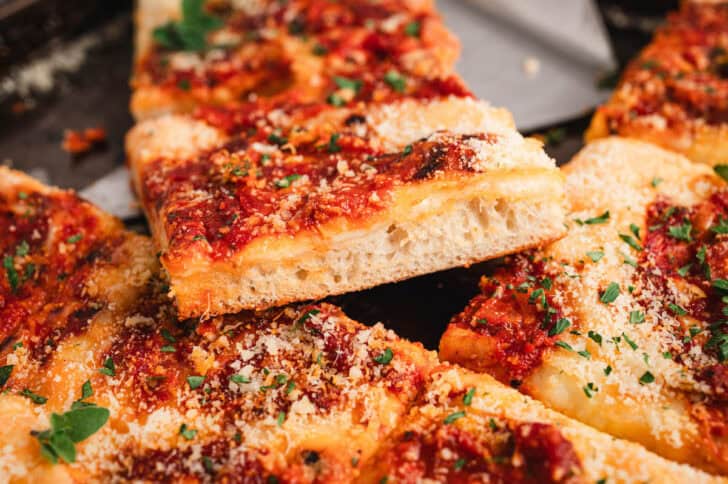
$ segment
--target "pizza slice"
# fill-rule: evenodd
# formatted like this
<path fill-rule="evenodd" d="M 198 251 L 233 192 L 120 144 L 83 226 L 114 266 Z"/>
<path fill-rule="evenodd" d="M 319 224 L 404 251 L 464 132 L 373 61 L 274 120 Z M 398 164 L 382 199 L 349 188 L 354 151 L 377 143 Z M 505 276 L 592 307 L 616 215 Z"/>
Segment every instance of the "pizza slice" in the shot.
<path fill-rule="evenodd" d="M 639 445 L 614 438 L 545 408 L 539 403 L 499 383 L 489 376 L 443 365 L 433 372 L 432 381 L 422 399 L 411 410 L 390 438 L 383 442 L 378 452 L 363 472 L 361 482 L 415 483 L 424 482 L 561 483 L 626 483 L 649 482 L 674 483 L 697 482 L 722 482 L 724 480 L 654 455 Z"/>
<path fill-rule="evenodd" d="M 4 264 L 0 285 L 0 413 L 4 425 L 0 437 L 0 475 L 11 482 L 45 480 L 76 482 L 118 480 L 253 479 L 268 475 L 313 481 L 316 476 L 329 482 L 351 481 L 358 471 L 355 461 L 367 459 L 424 387 L 436 355 L 400 339 L 380 325 L 369 328 L 349 320 L 335 306 L 319 305 L 210 319 L 179 321 L 173 306 L 169 303 L 150 239 L 124 231 L 120 223 L 68 191 L 49 188 L 17 172 L 0 167 L 0 255 Z"/>
<path fill-rule="evenodd" d="M 536 140 L 522 138 L 513 127 L 510 114 L 469 98 L 445 97 L 428 101 L 416 100 L 333 109 L 324 105 L 278 105 L 279 109 L 259 108 L 201 110 L 198 118 L 169 116 L 139 124 L 128 136 L 127 149 L 135 186 L 151 224 L 182 317 L 222 314 L 342 293 L 491 258 L 558 238 L 563 232 L 561 174 Z"/>
<path fill-rule="evenodd" d="M 728 299 L 728 238 L 728 187 L 708 166 L 691 164 L 686 158 L 636 140 L 611 138 L 591 143 L 565 168 L 571 209 L 568 236 L 542 250 L 516 255 L 480 283 L 482 290 L 462 313 L 452 320 L 440 343 L 440 357 L 479 371 L 486 371 L 560 412 L 616 436 L 639 442 L 662 456 L 715 472 L 728 473 L 728 332 L 725 303 Z"/>
<path fill-rule="evenodd" d="M 137 120 L 171 112 L 189 112 L 197 105 L 226 104 L 254 97 L 286 96 L 295 95 L 303 101 L 319 101 L 341 106 L 357 101 L 384 101 L 404 97 L 429 97 L 434 92 L 464 93 L 468 91 L 452 71 L 459 49 L 458 41 L 444 28 L 430 1 L 392 0 L 354 0 L 343 2 L 331 2 L 327 0 L 296 0 L 281 2 L 274 0 L 233 1 L 173 0 L 144 0 L 139 3 L 136 15 L 137 23 L 136 56 L 131 109 Z"/>
<path fill-rule="evenodd" d="M 728 163 L 728 51 L 728 1 L 711 2 L 685 1 L 681 9 L 668 17 L 667 25 L 658 30 L 653 40 L 626 69 L 611 99 L 596 111 L 586 135 L 587 141 L 613 134 L 642 139 L 681 153 L 694 161 L 713 165 Z"/>

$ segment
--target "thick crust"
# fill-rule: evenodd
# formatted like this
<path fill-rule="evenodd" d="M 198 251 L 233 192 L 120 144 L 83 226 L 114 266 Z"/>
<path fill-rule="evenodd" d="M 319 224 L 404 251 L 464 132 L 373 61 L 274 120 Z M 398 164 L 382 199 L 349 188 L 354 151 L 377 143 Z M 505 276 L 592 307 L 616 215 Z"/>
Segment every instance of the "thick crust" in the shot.
<path fill-rule="evenodd" d="M 728 356 L 721 320 L 721 280 L 726 277 L 723 220 L 728 220 L 725 183 L 707 167 L 694 165 L 682 157 L 638 141 L 612 138 L 589 144 L 565 169 L 571 209 L 568 236 L 539 252 L 515 258 L 492 277 L 482 279 L 483 294 L 474 299 L 464 313 L 453 319 L 440 344 L 441 357 L 475 369 L 489 372 L 565 414 L 617 436 L 639 442 L 663 456 L 715 472 L 728 473 L 728 442 L 721 430 L 728 422 L 725 406 L 725 360 Z"/>
<path fill-rule="evenodd" d="M 324 102 L 331 98 L 337 106 L 355 100 L 380 101 L 406 96 L 429 96 L 433 93 L 466 92 L 461 81 L 451 73 L 459 51 L 459 43 L 442 24 L 430 2 L 393 0 L 378 2 L 375 9 L 366 1 L 332 3 L 324 0 L 266 1 L 212 1 L 207 3 L 208 13 L 219 20 L 220 26 L 207 33 L 205 42 L 209 48 L 197 51 L 176 46 L 159 45 L 153 34 L 155 29 L 180 20 L 179 0 L 141 0 L 137 10 L 136 57 L 131 110 L 137 119 L 146 119 L 166 113 L 189 112 L 199 104 L 226 104 L 251 96 L 271 96 L 296 94 L 301 100 Z M 340 87 L 336 78 L 347 78 L 360 83 L 355 92 Z M 396 73 L 406 83 L 394 89 L 387 81 L 390 71 Z"/>
<path fill-rule="evenodd" d="M 172 282 L 172 288 L 182 315 L 216 314 L 336 294 L 493 257 L 559 237 L 563 231 L 561 209 L 563 195 L 561 175 L 536 141 L 524 139 L 513 129 L 511 115 L 467 98 L 447 98 L 425 102 L 415 100 L 346 110 L 323 110 L 299 123 L 296 109 L 265 111 L 254 136 L 246 138 L 241 148 L 209 124 L 230 128 L 229 115 L 200 115 L 206 122 L 177 117 L 143 123 L 130 132 L 127 145 L 135 181 Z M 230 188 L 248 205 L 239 206 L 227 199 Z M 242 163 L 244 176 L 230 178 L 229 172 Z M 225 137 L 224 148 L 209 149 Z M 205 151 L 201 157 L 189 156 L 196 150 Z M 195 133 L 195 137 L 181 137 L 178 133 Z M 246 116 L 256 118 L 255 111 L 246 111 Z M 258 171 L 254 183 L 248 174 Z M 256 169 L 263 151 L 266 158 Z"/>
<path fill-rule="evenodd" d="M 693 161 L 714 165 L 728 163 L 728 126 L 725 121 L 728 110 L 728 79 L 725 71 L 728 64 L 726 37 L 728 30 L 728 1 L 713 2 L 684 2 L 681 10 L 671 15 L 667 25 L 658 31 L 654 39 L 628 67 L 612 97 L 605 105 L 598 108 L 585 137 L 589 141 L 614 134 L 641 139 L 683 154 Z"/>
<path fill-rule="evenodd" d="M 3 336 L 0 351 L 0 412 L 5 422 L 0 437 L 0 475 L 10 482 L 119 482 L 362 482 L 410 482 L 447 476 L 518 483 L 595 481 L 711 482 L 709 475 L 663 460 L 636 445 L 619 441 L 562 417 L 490 378 L 440 364 L 434 353 L 399 338 L 379 325 L 367 327 L 348 319 L 336 306 L 317 304 L 180 322 L 155 271 L 149 240 L 119 231 L 119 223 L 67 192 L 49 189 L 17 173 L 0 168 L 0 198 L 3 208 L 2 253 L 22 275 L 29 263 L 39 264 L 37 273 L 13 288 L 1 284 L 2 310 L 30 309 L 29 316 Z M 82 295 L 66 299 L 54 271 L 70 260 L 72 267 L 63 278 Z M 17 302 L 44 300 L 53 310 L 37 319 L 38 310 Z M 57 241 L 72 227 L 74 251 Z M 67 317 L 63 315 L 80 300 L 89 304 Z M 27 246 L 13 238 L 29 234 Z"/>

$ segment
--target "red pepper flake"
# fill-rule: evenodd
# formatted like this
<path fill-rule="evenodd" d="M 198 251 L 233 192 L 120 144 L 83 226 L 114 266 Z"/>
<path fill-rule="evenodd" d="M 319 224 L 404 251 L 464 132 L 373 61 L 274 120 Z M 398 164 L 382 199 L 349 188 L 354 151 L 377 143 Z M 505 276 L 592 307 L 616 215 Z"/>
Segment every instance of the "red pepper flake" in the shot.
<path fill-rule="evenodd" d="M 102 147 L 106 141 L 106 133 L 104 129 L 100 127 L 88 128 L 82 131 L 66 130 L 62 144 L 62 149 L 67 152 L 73 155 L 79 155 L 84 154 L 96 148 Z"/>

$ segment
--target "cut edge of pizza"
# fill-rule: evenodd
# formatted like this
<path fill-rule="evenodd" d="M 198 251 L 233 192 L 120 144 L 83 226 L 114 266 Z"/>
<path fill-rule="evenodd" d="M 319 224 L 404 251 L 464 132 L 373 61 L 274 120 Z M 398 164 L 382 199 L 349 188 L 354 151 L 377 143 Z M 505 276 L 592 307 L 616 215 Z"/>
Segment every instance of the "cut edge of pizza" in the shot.
<path fill-rule="evenodd" d="M 295 111 L 268 110 L 252 135 L 229 136 L 210 124 L 190 117 L 166 117 L 137 125 L 126 140 L 134 183 L 148 217 L 181 315 L 221 314 L 338 294 L 488 259 L 556 239 L 563 234 L 563 177 L 536 140 L 525 139 L 513 129 L 510 114 L 469 98 L 447 97 L 429 101 L 411 100 L 345 109 L 325 109 L 316 116 L 297 123 Z"/>
<path fill-rule="evenodd" d="M 726 265 L 728 198 L 725 182 L 707 166 L 693 164 L 682 156 L 636 140 L 609 138 L 589 143 L 565 169 L 570 208 L 567 236 L 543 249 L 511 257 L 503 267 L 481 280 L 481 291 L 461 314 L 454 317 L 440 342 L 440 357 L 475 370 L 488 372 L 562 413 L 616 436 L 639 442 L 662 456 L 718 473 L 728 472 L 728 439 L 723 431 L 728 421 L 725 402 L 728 378 L 726 333 L 723 304 L 728 288 Z"/>
<path fill-rule="evenodd" d="M 584 138 L 588 141 L 613 135 L 637 138 L 683 154 L 693 161 L 712 165 L 728 163 L 728 126 L 726 119 L 728 88 L 728 46 L 725 42 L 725 33 L 728 29 L 728 2 L 722 0 L 713 2 L 684 1 L 680 11 L 672 14 L 666 26 L 659 29 L 651 43 L 629 64 L 609 101 L 597 108 Z"/>
<path fill-rule="evenodd" d="M 490 376 L 443 364 L 433 370 L 427 390 L 364 468 L 360 482 L 418 482 L 430 479 L 450 482 L 477 476 L 487 476 L 497 482 L 531 482 L 554 483 L 599 482 L 621 483 L 658 481 L 668 483 L 697 482 L 724 482 L 721 478 L 710 475 L 684 464 L 669 461 L 650 452 L 638 444 L 618 439 L 573 420 L 545 407 L 540 403 L 498 382 Z"/>

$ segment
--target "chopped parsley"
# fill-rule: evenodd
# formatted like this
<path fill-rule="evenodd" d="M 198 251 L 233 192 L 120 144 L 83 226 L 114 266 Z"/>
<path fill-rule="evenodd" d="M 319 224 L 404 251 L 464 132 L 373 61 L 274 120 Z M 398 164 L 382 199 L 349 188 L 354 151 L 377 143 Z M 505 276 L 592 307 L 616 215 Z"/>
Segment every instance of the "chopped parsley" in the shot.
<path fill-rule="evenodd" d="M 15 365 L 8 365 L 0 367 L 0 389 L 2 389 L 9 379 L 13 370 L 14 366 Z"/>
<path fill-rule="evenodd" d="M 401 93 L 405 92 L 406 84 L 406 78 L 394 70 L 390 70 L 384 74 L 384 78 L 385 82 L 394 90 Z"/>
<path fill-rule="evenodd" d="M 329 142 L 327 147 L 327 151 L 330 153 L 336 153 L 341 151 L 342 150 L 341 146 L 337 144 L 338 141 L 341 135 L 339 133 L 335 133 L 330 136 Z"/>
<path fill-rule="evenodd" d="M 104 362 L 103 367 L 99 369 L 99 372 L 105 375 L 110 376 L 115 376 L 115 364 L 112 358 L 108 357 Z"/>
<path fill-rule="evenodd" d="M 206 39 L 208 33 L 219 28 L 223 25 L 222 21 L 216 17 L 207 14 L 203 8 L 204 0 L 182 0 L 182 21 L 170 21 L 154 29 L 153 36 L 156 43 L 167 50 L 202 51 L 208 47 Z"/>
<path fill-rule="evenodd" d="M 292 174 L 275 181 L 275 183 L 276 187 L 281 188 L 287 188 L 291 186 L 292 182 L 300 178 L 301 178 L 302 175 L 298 174 Z"/>
<path fill-rule="evenodd" d="M 688 275 L 691 268 L 692 264 L 689 263 L 684 266 L 680 267 L 677 271 L 678 274 L 682 277 L 684 277 Z"/>
<path fill-rule="evenodd" d="M 605 304 L 608 304 L 614 302 L 620 294 L 620 289 L 618 284 L 612 281 L 605 290 L 600 297 L 600 301 Z"/>
<path fill-rule="evenodd" d="M 454 471 L 459 471 L 463 469 L 467 461 L 463 458 L 459 458 L 454 462 L 453 467 Z"/>
<path fill-rule="evenodd" d="M 714 169 L 715 173 L 725 180 L 728 181 L 728 165 L 726 164 L 719 164 L 714 166 Z"/>
<path fill-rule="evenodd" d="M 453 423 L 459 419 L 465 417 L 466 415 L 465 411 L 458 411 L 453 413 L 452 413 L 445 418 L 444 420 L 444 424 L 448 425 Z"/>
<path fill-rule="evenodd" d="M 406 24 L 404 31 L 406 35 L 413 37 L 420 37 L 421 26 L 419 21 L 415 20 Z"/>
<path fill-rule="evenodd" d="M 246 384 L 251 382 L 250 378 L 244 376 L 239 374 L 235 374 L 231 375 L 230 379 L 233 383 L 240 384 Z"/>
<path fill-rule="evenodd" d="M 34 403 L 39 405 L 43 405 L 47 402 L 47 398 L 43 396 L 37 394 L 33 392 L 27 388 L 25 388 L 18 394 L 30 399 Z"/>
<path fill-rule="evenodd" d="M 691 242 L 692 240 L 691 234 L 692 228 L 692 224 L 687 221 L 680 225 L 676 225 L 668 227 L 668 234 L 672 237 L 678 240 L 686 242 Z"/>
<path fill-rule="evenodd" d="M 277 424 L 280 428 L 282 426 L 285 421 L 286 417 L 286 412 L 282 411 L 280 411 L 277 418 Z"/>
<path fill-rule="evenodd" d="M 610 217 L 610 212 L 607 210 L 602 214 L 598 216 L 590 218 L 585 220 L 575 219 L 576 223 L 580 225 L 588 225 L 605 224 Z"/>
<path fill-rule="evenodd" d="M 160 348 L 161 353 L 162 352 L 167 353 L 172 353 L 176 352 L 176 348 L 174 346 L 170 345 L 165 345 Z"/>
<path fill-rule="evenodd" d="M 598 333 L 590 329 L 586 335 L 596 343 L 601 346 L 603 340 L 601 334 Z"/>
<path fill-rule="evenodd" d="M 632 223 L 629 225 L 630 230 L 638 240 L 641 240 L 640 234 L 640 230 L 638 226 L 636 224 Z"/>
<path fill-rule="evenodd" d="M 619 234 L 619 237 L 632 248 L 638 251 L 642 251 L 643 249 L 639 243 L 631 236 L 627 234 Z"/>
<path fill-rule="evenodd" d="M 632 340 L 631 340 L 627 334 L 623 332 L 622 335 L 622 336 L 624 339 L 632 349 L 632 350 L 636 350 L 638 347 L 638 345 Z"/>
<path fill-rule="evenodd" d="M 197 430 L 189 428 L 187 425 L 183 423 L 180 427 L 179 432 L 179 434 L 187 440 L 191 440 L 194 439 L 198 432 Z"/>
<path fill-rule="evenodd" d="M 651 182 L 652 187 L 656 187 L 663 182 L 663 179 L 659 177 L 654 177 Z"/>
<path fill-rule="evenodd" d="M 588 398 L 592 398 L 592 397 L 594 393 L 598 392 L 598 389 L 593 382 L 590 382 L 582 388 L 585 394 Z"/>
<path fill-rule="evenodd" d="M 279 146 L 282 146 L 288 143 L 288 139 L 287 138 L 276 133 L 270 133 L 267 138 L 268 141 Z"/>
<path fill-rule="evenodd" d="M 717 224 L 711 227 L 711 231 L 717 234 L 728 234 L 728 219 L 724 218 L 721 216 L 719 216 Z"/>
<path fill-rule="evenodd" d="M 329 52 L 327 48 L 323 45 L 318 43 L 317 42 L 312 49 L 312 53 L 317 56 L 321 56 L 325 55 Z"/>
<path fill-rule="evenodd" d="M 186 379 L 189 386 L 192 390 L 199 388 L 203 383 L 206 377 L 202 376 L 191 375 L 186 378 Z"/>
<path fill-rule="evenodd" d="M 168 329 L 164 328 L 162 328 L 160 332 L 163 338 L 167 341 L 171 343 L 175 343 L 176 342 L 176 338 L 172 335 Z"/>
<path fill-rule="evenodd" d="M 572 347 L 567 343 L 564 341 L 560 340 L 555 342 L 555 345 L 572 352 L 574 351 Z"/>
<path fill-rule="evenodd" d="M 566 318 L 559 318 L 554 326 L 548 333 L 549 336 L 555 336 L 560 334 L 564 332 L 567 328 L 571 326 L 571 322 Z"/>
<path fill-rule="evenodd" d="M 297 322 L 298 324 L 302 324 L 304 323 L 312 317 L 320 313 L 320 309 L 311 309 L 303 314 L 298 320 Z"/>
<path fill-rule="evenodd" d="M 466 406 L 470 406 L 472 402 L 472 400 L 475 394 L 475 389 L 476 388 L 472 387 L 466 393 L 463 397 L 463 404 Z"/>
<path fill-rule="evenodd" d="M 14 266 L 14 262 L 12 256 L 5 256 L 3 260 L 3 266 L 5 269 L 8 282 L 12 291 L 15 292 L 18 286 L 18 274 Z"/>
<path fill-rule="evenodd" d="M 388 346 L 382 353 L 378 355 L 373 358 L 375 362 L 382 365 L 386 365 L 390 363 L 393 358 L 393 352 Z"/>
<path fill-rule="evenodd" d="M 79 233 L 66 238 L 66 242 L 70 244 L 75 244 L 81 241 L 83 237 L 83 235 Z"/>
<path fill-rule="evenodd" d="M 671 304 L 668 304 L 669 309 L 676 315 L 678 316 L 682 316 L 687 314 L 687 312 L 685 309 L 678 305 L 673 303 L 669 303 Z"/>
<path fill-rule="evenodd" d="M 406 156 L 412 153 L 413 149 L 413 145 L 409 144 L 405 146 L 403 150 L 403 155 Z"/>
<path fill-rule="evenodd" d="M 26 241 L 22 241 L 16 248 L 16 256 L 22 257 L 28 254 L 29 252 L 29 245 Z"/>
<path fill-rule="evenodd" d="M 87 439 L 105 425 L 109 417 L 109 410 L 92 404 L 73 409 L 62 414 L 52 413 L 50 417 L 50 429 L 43 431 L 32 431 L 31 434 L 39 441 L 41 455 L 54 464 L 61 459 L 69 464 L 75 462 L 76 456 L 75 444 Z"/>
<path fill-rule="evenodd" d="M 593 262 L 597 262 L 603 258 L 604 254 L 604 252 L 600 251 L 589 251 L 585 253 Z"/>
<path fill-rule="evenodd" d="M 639 382 L 642 386 L 643 385 L 651 383 L 655 381 L 655 377 L 654 376 L 651 372 L 647 371 L 639 378 Z"/>
<path fill-rule="evenodd" d="M 334 76 L 333 79 L 334 83 L 341 89 L 348 89 L 354 92 L 356 95 L 359 91 L 362 86 L 362 80 L 350 79 L 345 77 L 339 76 Z"/>
<path fill-rule="evenodd" d="M 608 376 L 612 371 L 612 367 L 609 365 L 607 365 L 603 370 L 605 375 Z"/>
<path fill-rule="evenodd" d="M 712 281 L 712 286 L 720 291 L 724 292 L 728 292 L 728 279 L 716 279 Z"/>
<path fill-rule="evenodd" d="M 644 323 L 645 319 L 645 314 L 639 310 L 635 310 L 630 312 L 629 322 L 633 324 L 639 324 Z"/>
<path fill-rule="evenodd" d="M 335 93 L 331 93 L 327 98 L 327 102 L 333 106 L 336 107 L 341 107 L 345 105 L 346 104 L 346 100 L 342 97 Z"/>

